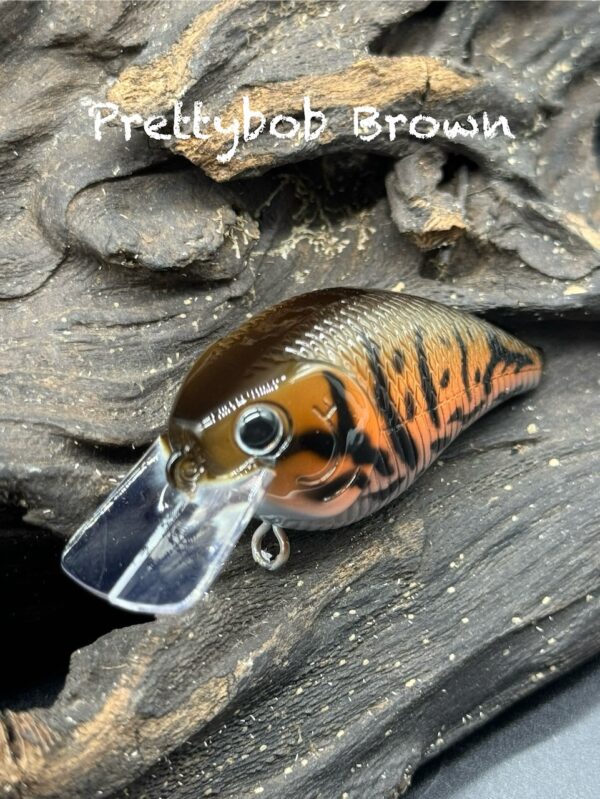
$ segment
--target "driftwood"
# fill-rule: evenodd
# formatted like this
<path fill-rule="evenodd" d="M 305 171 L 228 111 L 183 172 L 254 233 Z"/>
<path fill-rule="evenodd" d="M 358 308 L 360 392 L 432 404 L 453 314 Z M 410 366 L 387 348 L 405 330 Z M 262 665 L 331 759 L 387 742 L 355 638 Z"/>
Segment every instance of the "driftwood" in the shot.
<path fill-rule="evenodd" d="M 0 489 L 5 681 L 0 718 L 0 786 L 9 797 L 164 796 L 281 797 L 388 796 L 406 789 L 417 766 L 524 695 L 598 651 L 600 624 L 597 368 L 600 283 L 597 10 L 592 3 L 486 4 L 255 2 L 223 0 L 212 4 L 5 4 L 0 11 L 5 75 L 2 96 L 0 263 Z M 373 285 L 416 293 L 487 315 L 545 349 L 547 376 L 538 392 L 500 408 L 467 433 L 406 497 L 366 522 L 334 533 L 293 535 L 289 570 L 272 576 L 254 568 L 245 538 L 207 601 L 179 619 L 146 620 L 118 613 L 66 583 L 57 569 L 61 545 L 165 423 L 176 386 L 196 353 L 243 319 L 283 297 L 324 285 Z M 259 136 L 225 164 L 215 158 L 228 144 L 226 135 L 206 145 L 151 142 L 138 126 L 127 143 L 120 125 L 104 125 L 102 141 L 94 141 L 89 101 L 113 101 L 128 113 L 162 112 L 173 99 L 204 102 L 209 115 L 238 113 L 243 94 L 262 112 L 301 115 L 303 95 L 328 112 L 329 136 L 292 143 Z M 515 137 L 416 140 L 403 129 L 392 143 L 382 135 L 366 143 L 352 134 L 349 108 L 376 105 L 382 113 L 465 121 L 468 115 L 506 115 Z"/>

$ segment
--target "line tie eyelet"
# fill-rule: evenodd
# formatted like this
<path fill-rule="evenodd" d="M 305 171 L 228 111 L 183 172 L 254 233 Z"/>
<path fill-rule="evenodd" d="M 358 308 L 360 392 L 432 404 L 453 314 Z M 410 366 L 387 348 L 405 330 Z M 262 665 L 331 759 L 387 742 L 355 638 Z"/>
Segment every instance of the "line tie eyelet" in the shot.
<path fill-rule="evenodd" d="M 251 542 L 251 549 L 253 558 L 257 564 L 269 571 L 275 571 L 281 568 L 288 561 L 290 553 L 289 541 L 286 533 L 282 528 L 269 522 L 262 522 L 253 534 Z M 262 544 L 265 538 L 272 531 L 279 545 L 279 550 L 276 556 L 272 557 L 269 552 L 262 548 Z"/>

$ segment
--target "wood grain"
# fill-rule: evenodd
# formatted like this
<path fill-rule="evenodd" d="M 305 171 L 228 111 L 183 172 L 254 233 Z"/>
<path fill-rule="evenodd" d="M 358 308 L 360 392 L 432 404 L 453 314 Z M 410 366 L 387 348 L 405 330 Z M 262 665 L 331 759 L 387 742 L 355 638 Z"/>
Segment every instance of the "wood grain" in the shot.
<path fill-rule="evenodd" d="M 406 496 L 362 525 L 332 533 L 294 534 L 290 569 L 276 576 L 254 569 L 245 539 L 213 592 L 193 613 L 114 631 L 89 648 L 75 652 L 64 690 L 50 708 L 4 714 L 4 726 L 10 732 L 12 781 L 27 795 L 68 797 L 129 783 L 135 773 L 142 775 L 126 795 L 160 796 L 167 781 L 170 796 L 184 797 L 212 792 L 229 797 L 248 795 L 262 787 L 266 796 L 360 795 L 375 785 L 382 795 L 407 784 L 416 766 L 517 699 L 595 652 L 600 630 L 600 517 L 588 500 L 597 485 L 600 444 L 594 399 L 597 380 L 587 367 L 598 355 L 599 339 L 570 329 L 568 343 L 547 328 L 518 331 L 545 348 L 548 364 L 543 386 L 535 393 L 495 411 L 464 435 Z M 161 754 L 169 757 L 143 774 Z"/>
<path fill-rule="evenodd" d="M 0 548 L 4 674 L 0 697 L 0 783 L 2 796 L 29 799 L 103 796 L 189 799 L 201 796 L 394 797 L 406 789 L 417 766 L 527 694 L 598 651 L 600 638 L 598 331 L 600 309 L 598 104 L 596 55 L 600 29 L 592 3 L 489 4 L 244 2 L 202 4 L 103 2 L 74 5 L 5 3 L 0 11 L 3 65 L 0 159 Z M 118 613 L 66 582 L 57 568 L 61 545 L 165 424 L 174 394 L 187 367 L 205 346 L 266 306 L 293 294 L 328 285 L 376 286 L 414 293 L 486 315 L 546 351 L 546 375 L 539 391 L 492 413 L 464 435 L 403 499 L 361 525 L 327 534 L 294 534 L 289 569 L 275 576 L 255 569 L 244 538 L 208 600 L 181 618 L 155 620 Z M 461 118 L 487 108 L 510 118 L 517 138 L 415 141 L 403 133 L 391 142 L 360 143 L 344 125 L 345 103 L 331 106 L 332 135 L 308 146 L 276 146 L 267 138 L 248 143 L 230 171 L 200 168 L 168 147 L 152 146 L 139 128 L 125 144 L 122 130 L 112 128 L 96 143 L 86 102 L 118 97 L 130 109 L 201 96 L 211 113 L 225 109 L 247 88 L 268 105 L 286 88 L 297 90 L 305 80 L 317 91 L 345 91 L 344 100 L 363 101 L 365 86 L 388 110 Z"/>

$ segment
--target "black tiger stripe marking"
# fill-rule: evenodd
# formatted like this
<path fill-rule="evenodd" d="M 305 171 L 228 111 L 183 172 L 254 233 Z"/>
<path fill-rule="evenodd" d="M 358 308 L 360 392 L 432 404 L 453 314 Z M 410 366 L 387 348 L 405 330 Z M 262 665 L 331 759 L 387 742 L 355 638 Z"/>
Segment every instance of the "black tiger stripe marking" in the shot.
<path fill-rule="evenodd" d="M 329 372 L 323 372 L 330 389 L 332 401 L 336 408 L 337 422 L 337 431 L 341 441 L 346 441 L 347 437 L 356 427 L 347 401 L 345 388 L 342 382 L 333 374 Z"/>
<path fill-rule="evenodd" d="M 412 393 L 408 389 L 405 396 L 405 400 L 406 417 L 407 421 L 411 421 L 414 417 L 416 412 L 416 405 L 414 397 Z"/>
<path fill-rule="evenodd" d="M 422 335 L 418 332 L 416 335 L 416 347 L 417 351 L 419 375 L 428 413 L 432 422 L 437 429 L 440 425 L 440 421 L 438 409 L 438 399 L 424 346 Z"/>
<path fill-rule="evenodd" d="M 465 413 L 461 407 L 457 407 L 448 418 L 448 424 L 451 424 L 455 422 L 460 422 L 466 425 L 474 419 L 481 411 L 485 407 L 486 403 L 485 401 L 481 401 L 470 411 Z"/>
<path fill-rule="evenodd" d="M 326 431 L 320 430 L 311 431 L 303 433 L 297 436 L 293 436 L 288 446 L 281 454 L 281 458 L 288 458 L 300 452 L 307 451 L 316 455 L 326 461 L 330 460 L 334 453 L 335 449 L 335 441 L 334 436 Z"/>
<path fill-rule="evenodd" d="M 404 357 L 402 353 L 397 349 L 395 349 L 393 357 L 393 364 L 396 371 L 400 374 L 404 371 Z"/>
<path fill-rule="evenodd" d="M 512 388 L 504 391 L 491 400 L 482 400 L 468 412 L 465 412 L 458 406 L 448 418 L 448 424 L 455 422 L 461 422 L 466 425 L 476 418 L 481 411 L 487 412 L 493 409 L 508 399 L 522 392 L 521 386 L 515 386 Z"/>
<path fill-rule="evenodd" d="M 378 451 L 377 459 L 374 463 L 374 467 L 379 474 L 385 477 L 390 477 L 394 472 L 390 460 L 389 454 L 384 449 L 380 448 Z"/>
<path fill-rule="evenodd" d="M 374 379 L 374 389 L 375 399 L 379 410 L 386 424 L 392 445 L 399 458 L 411 470 L 416 470 L 418 459 L 418 453 L 411 435 L 398 415 L 397 411 L 392 402 L 387 379 L 381 364 L 379 349 L 373 341 L 363 338 L 363 345 L 367 353 L 369 363 Z"/>
<path fill-rule="evenodd" d="M 471 389 L 469 377 L 468 362 L 468 354 L 466 345 L 461 335 L 458 331 L 455 331 L 455 337 L 460 351 L 461 365 L 461 376 L 465 392 L 468 400 L 471 401 Z"/>
<path fill-rule="evenodd" d="M 394 481 L 382 488 L 372 490 L 367 493 L 365 498 L 367 502 L 372 502 L 383 503 L 400 494 L 407 480 L 403 479 L 396 481 Z"/>
<path fill-rule="evenodd" d="M 492 378 L 495 367 L 502 362 L 507 367 L 515 365 L 515 372 L 519 372 L 523 366 L 533 364 L 533 361 L 530 356 L 524 353 L 517 352 L 506 347 L 501 343 L 493 331 L 488 333 L 488 343 L 490 350 L 490 358 L 483 376 L 483 383 L 484 389 L 487 395 L 491 394 L 492 386 Z"/>
<path fill-rule="evenodd" d="M 431 450 L 435 455 L 439 455 L 453 440 L 453 435 L 446 435 L 433 440 L 431 443 Z"/>
<path fill-rule="evenodd" d="M 442 374 L 441 378 L 440 379 L 440 387 L 444 389 L 448 387 L 450 380 L 450 371 L 447 367 Z"/>
<path fill-rule="evenodd" d="M 479 368 L 477 368 L 475 372 L 474 377 L 475 383 L 479 384 L 481 380 L 481 372 Z"/>

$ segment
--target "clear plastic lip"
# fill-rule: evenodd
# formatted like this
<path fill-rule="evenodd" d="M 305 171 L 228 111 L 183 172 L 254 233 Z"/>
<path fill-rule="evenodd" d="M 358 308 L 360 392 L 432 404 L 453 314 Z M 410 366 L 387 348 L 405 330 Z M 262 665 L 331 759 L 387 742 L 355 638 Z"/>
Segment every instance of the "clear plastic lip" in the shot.
<path fill-rule="evenodd" d="M 273 475 L 269 469 L 258 469 L 243 477 L 230 481 L 201 483 L 192 496 L 172 488 L 166 481 L 166 466 L 170 453 L 166 439 L 159 437 L 127 476 L 71 538 L 62 555 L 62 569 L 82 586 L 117 606 L 133 611 L 154 614 L 169 614 L 182 612 L 190 607 L 209 590 L 258 506 Z"/>

